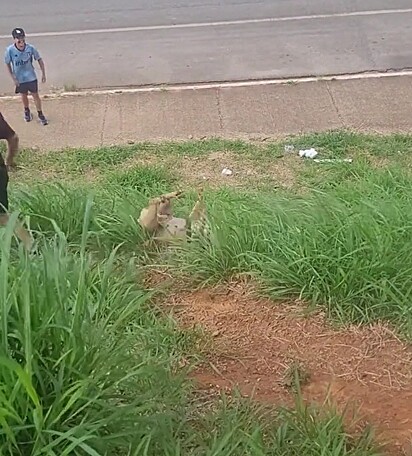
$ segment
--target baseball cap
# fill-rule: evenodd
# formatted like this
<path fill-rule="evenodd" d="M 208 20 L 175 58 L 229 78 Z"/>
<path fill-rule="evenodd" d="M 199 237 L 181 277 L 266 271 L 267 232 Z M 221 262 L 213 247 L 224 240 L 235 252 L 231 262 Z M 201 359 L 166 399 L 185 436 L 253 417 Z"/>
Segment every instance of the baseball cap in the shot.
<path fill-rule="evenodd" d="M 21 28 L 14 28 L 12 32 L 12 37 L 16 39 L 24 38 L 25 37 L 25 33 L 23 29 Z"/>

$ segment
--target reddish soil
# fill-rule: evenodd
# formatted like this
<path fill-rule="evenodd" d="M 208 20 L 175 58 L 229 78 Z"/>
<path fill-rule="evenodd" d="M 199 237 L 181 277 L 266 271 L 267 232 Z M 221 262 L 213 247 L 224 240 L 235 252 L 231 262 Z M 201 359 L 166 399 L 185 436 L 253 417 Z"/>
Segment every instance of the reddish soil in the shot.
<path fill-rule="evenodd" d="M 381 442 L 388 442 L 388 454 L 411 454 L 412 422 L 412 348 L 405 344 L 385 325 L 333 328 L 322 313 L 305 315 L 303 303 L 291 302 L 279 304 L 258 298 L 251 288 L 242 284 L 229 287 L 173 296 L 169 302 L 180 321 L 186 327 L 202 326 L 214 339 L 207 351 L 208 362 L 197 369 L 193 374 L 201 389 L 215 390 L 230 390 L 236 386 L 244 396 L 252 396 L 257 400 L 276 405 L 291 405 L 293 400 L 289 373 L 293 364 L 298 363 L 307 378 L 302 388 L 304 399 L 310 401 L 323 402 L 328 394 L 331 400 L 342 410 L 352 404 L 362 419 L 375 427 L 378 438 Z"/>

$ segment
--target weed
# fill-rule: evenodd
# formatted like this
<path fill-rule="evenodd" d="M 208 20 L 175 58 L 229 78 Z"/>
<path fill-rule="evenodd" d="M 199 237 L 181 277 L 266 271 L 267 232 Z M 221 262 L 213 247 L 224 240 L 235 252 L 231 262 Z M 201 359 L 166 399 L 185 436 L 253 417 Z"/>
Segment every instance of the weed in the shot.
<path fill-rule="evenodd" d="M 287 388 L 297 392 L 298 386 L 305 386 L 309 382 L 310 378 L 310 374 L 302 363 L 294 359 L 288 366 L 284 374 L 283 384 Z"/>
<path fill-rule="evenodd" d="M 64 92 L 77 92 L 79 90 L 76 84 L 64 84 L 63 88 Z"/>

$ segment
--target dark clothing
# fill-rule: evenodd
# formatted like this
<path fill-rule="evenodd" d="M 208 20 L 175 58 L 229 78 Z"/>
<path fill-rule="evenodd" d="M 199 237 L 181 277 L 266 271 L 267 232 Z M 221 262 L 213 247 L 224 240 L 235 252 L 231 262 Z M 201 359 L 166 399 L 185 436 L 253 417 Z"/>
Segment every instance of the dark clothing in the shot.
<path fill-rule="evenodd" d="M 16 85 L 15 93 L 17 94 L 20 93 L 24 94 L 33 93 L 38 93 L 38 82 L 39 81 L 35 80 L 33 81 L 20 83 L 17 87 Z"/>
<path fill-rule="evenodd" d="M 5 214 L 8 210 L 8 186 L 9 178 L 7 168 L 5 164 L 0 164 L 0 214 Z"/>
<path fill-rule="evenodd" d="M 0 140 L 2 139 L 7 140 L 11 139 L 15 134 L 15 132 L 7 122 L 4 118 L 1 112 L 0 113 Z"/>
<path fill-rule="evenodd" d="M 0 214 L 5 213 L 8 209 L 8 193 L 7 191 L 9 179 L 7 168 L 4 162 L 2 155 L 0 153 Z M 11 139 L 15 134 L 15 132 L 6 121 L 0 111 L 0 140 L 4 139 L 7 140 Z"/>

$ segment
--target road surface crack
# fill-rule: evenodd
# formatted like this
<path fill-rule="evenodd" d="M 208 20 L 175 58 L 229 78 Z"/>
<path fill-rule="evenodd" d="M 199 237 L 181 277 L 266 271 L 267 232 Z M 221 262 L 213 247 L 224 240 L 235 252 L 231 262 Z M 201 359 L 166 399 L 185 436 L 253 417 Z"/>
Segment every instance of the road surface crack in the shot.
<path fill-rule="evenodd" d="M 223 131 L 223 118 L 221 106 L 220 93 L 220 88 L 216 88 L 216 101 L 218 114 L 220 130 Z"/>
<path fill-rule="evenodd" d="M 326 81 L 326 85 L 327 91 L 329 95 L 331 102 L 335 109 L 339 120 L 342 125 L 342 127 L 345 127 L 345 123 L 343 118 L 341 114 L 337 104 L 330 87 L 329 81 Z"/>
<path fill-rule="evenodd" d="M 108 100 L 109 96 L 107 93 L 105 99 L 104 103 L 105 103 L 103 115 L 102 125 L 100 139 L 100 144 L 102 147 L 104 142 L 105 130 L 106 120 L 108 108 Z"/>

